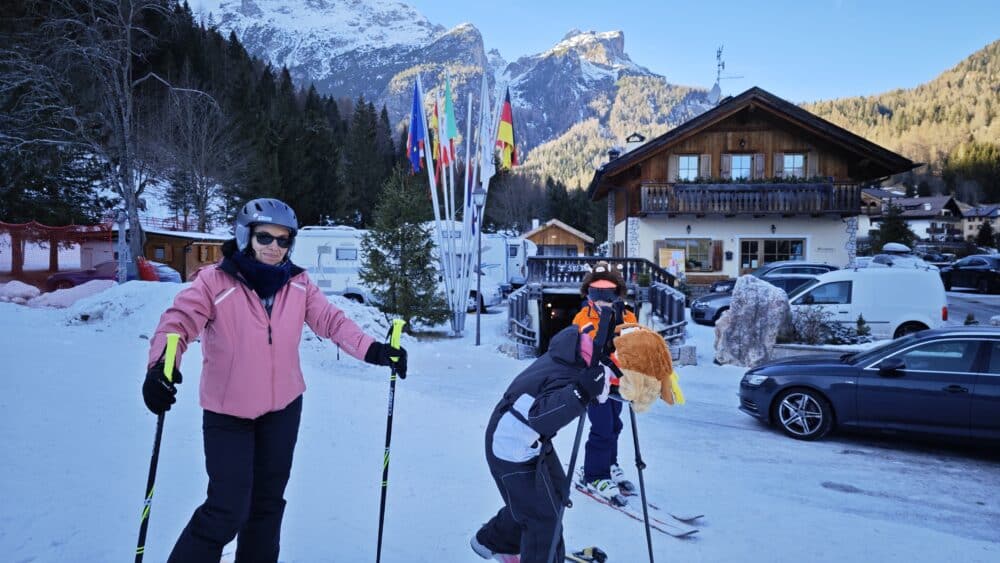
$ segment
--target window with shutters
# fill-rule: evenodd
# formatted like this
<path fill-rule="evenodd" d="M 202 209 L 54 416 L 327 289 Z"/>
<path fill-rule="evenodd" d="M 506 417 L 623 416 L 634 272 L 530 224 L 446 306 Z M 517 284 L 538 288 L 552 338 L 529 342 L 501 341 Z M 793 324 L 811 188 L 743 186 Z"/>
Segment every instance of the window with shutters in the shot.
<path fill-rule="evenodd" d="M 752 155 L 746 154 L 733 154 L 731 157 L 731 179 L 747 179 L 751 178 L 752 168 Z"/>
<path fill-rule="evenodd" d="M 693 181 L 699 177 L 700 164 L 698 155 L 680 155 L 678 159 L 679 168 L 678 179 L 682 181 Z"/>
<path fill-rule="evenodd" d="M 712 239 L 665 239 L 661 245 L 667 248 L 685 250 L 685 270 L 688 272 L 709 272 L 713 271 L 713 262 L 711 253 L 712 249 Z"/>
<path fill-rule="evenodd" d="M 800 153 L 783 153 L 783 172 L 782 177 L 787 178 L 805 178 L 805 155 Z"/>

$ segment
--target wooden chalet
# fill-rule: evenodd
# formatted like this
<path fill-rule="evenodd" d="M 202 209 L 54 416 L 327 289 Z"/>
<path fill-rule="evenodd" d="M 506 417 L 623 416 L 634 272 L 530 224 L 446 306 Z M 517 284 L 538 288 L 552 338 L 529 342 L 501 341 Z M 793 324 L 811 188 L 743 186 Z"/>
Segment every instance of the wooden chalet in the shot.
<path fill-rule="evenodd" d="M 684 271 L 690 283 L 699 284 L 743 273 L 777 260 L 809 260 L 844 265 L 853 259 L 862 187 L 917 166 L 912 161 L 816 116 L 756 86 L 736 96 L 725 99 L 710 110 L 604 164 L 596 171 L 588 190 L 593 201 L 607 199 L 610 243 L 613 256 L 643 258 Z"/>

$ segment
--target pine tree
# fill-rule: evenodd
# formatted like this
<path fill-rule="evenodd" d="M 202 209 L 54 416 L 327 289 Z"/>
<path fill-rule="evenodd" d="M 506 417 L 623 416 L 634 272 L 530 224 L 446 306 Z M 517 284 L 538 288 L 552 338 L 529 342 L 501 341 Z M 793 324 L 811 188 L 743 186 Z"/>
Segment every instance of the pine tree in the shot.
<path fill-rule="evenodd" d="M 976 245 L 984 247 L 992 247 L 995 241 L 996 237 L 990 221 L 987 217 L 981 225 L 976 236 Z"/>
<path fill-rule="evenodd" d="M 909 227 L 902 215 L 902 211 L 898 206 L 890 205 L 888 212 L 880 223 L 878 228 L 874 233 L 872 239 L 872 248 L 879 253 L 884 245 L 891 242 L 900 243 L 910 247 L 917 240 L 917 236 Z"/>
<path fill-rule="evenodd" d="M 375 301 L 387 318 L 401 318 L 407 321 L 406 330 L 410 333 L 413 321 L 428 325 L 440 324 L 449 318 L 449 312 L 437 281 L 437 271 L 432 258 L 433 242 L 430 231 L 424 224 L 432 214 L 423 192 L 402 169 L 396 169 L 384 185 L 374 212 L 374 224 L 362 241 L 361 247 L 366 259 L 360 273 L 361 280 L 372 290 Z"/>

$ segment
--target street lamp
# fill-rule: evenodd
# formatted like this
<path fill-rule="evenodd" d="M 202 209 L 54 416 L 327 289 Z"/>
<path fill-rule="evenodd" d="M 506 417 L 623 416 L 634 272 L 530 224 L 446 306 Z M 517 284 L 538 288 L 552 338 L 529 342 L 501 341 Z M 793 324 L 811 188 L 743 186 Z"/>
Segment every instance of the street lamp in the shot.
<path fill-rule="evenodd" d="M 483 222 L 482 219 L 483 213 L 482 213 L 486 198 L 486 193 L 481 186 L 477 186 L 472 193 L 473 202 L 477 210 L 477 276 L 476 305 L 477 312 L 476 323 L 476 338 L 475 345 L 480 346 L 480 322 L 482 310 L 481 285 L 481 238 Z"/>

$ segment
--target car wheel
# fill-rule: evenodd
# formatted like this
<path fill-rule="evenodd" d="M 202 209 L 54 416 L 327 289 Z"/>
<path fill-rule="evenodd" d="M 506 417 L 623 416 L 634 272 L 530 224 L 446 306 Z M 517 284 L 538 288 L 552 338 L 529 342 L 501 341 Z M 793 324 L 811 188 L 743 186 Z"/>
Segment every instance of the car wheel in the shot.
<path fill-rule="evenodd" d="M 74 288 L 75 284 L 68 280 L 61 280 L 54 285 L 57 290 Z"/>
<path fill-rule="evenodd" d="M 905 322 L 897 328 L 893 337 L 894 339 L 924 330 L 928 329 L 927 325 L 917 322 Z"/>
<path fill-rule="evenodd" d="M 467 313 L 473 313 L 477 312 L 477 296 L 473 294 L 470 294 L 467 300 Z M 478 300 L 478 305 L 480 309 L 483 313 L 487 313 L 487 308 L 480 297 Z"/>
<path fill-rule="evenodd" d="M 799 388 L 784 391 L 774 403 L 772 419 L 777 422 L 784 433 L 793 438 L 803 440 L 815 440 L 823 437 L 830 432 L 833 426 L 833 411 L 829 402 L 819 392 L 809 389 Z"/>
<path fill-rule="evenodd" d="M 354 294 L 346 294 L 345 297 L 349 300 L 359 304 L 364 304 L 364 301 L 362 297 L 358 295 Z"/>

